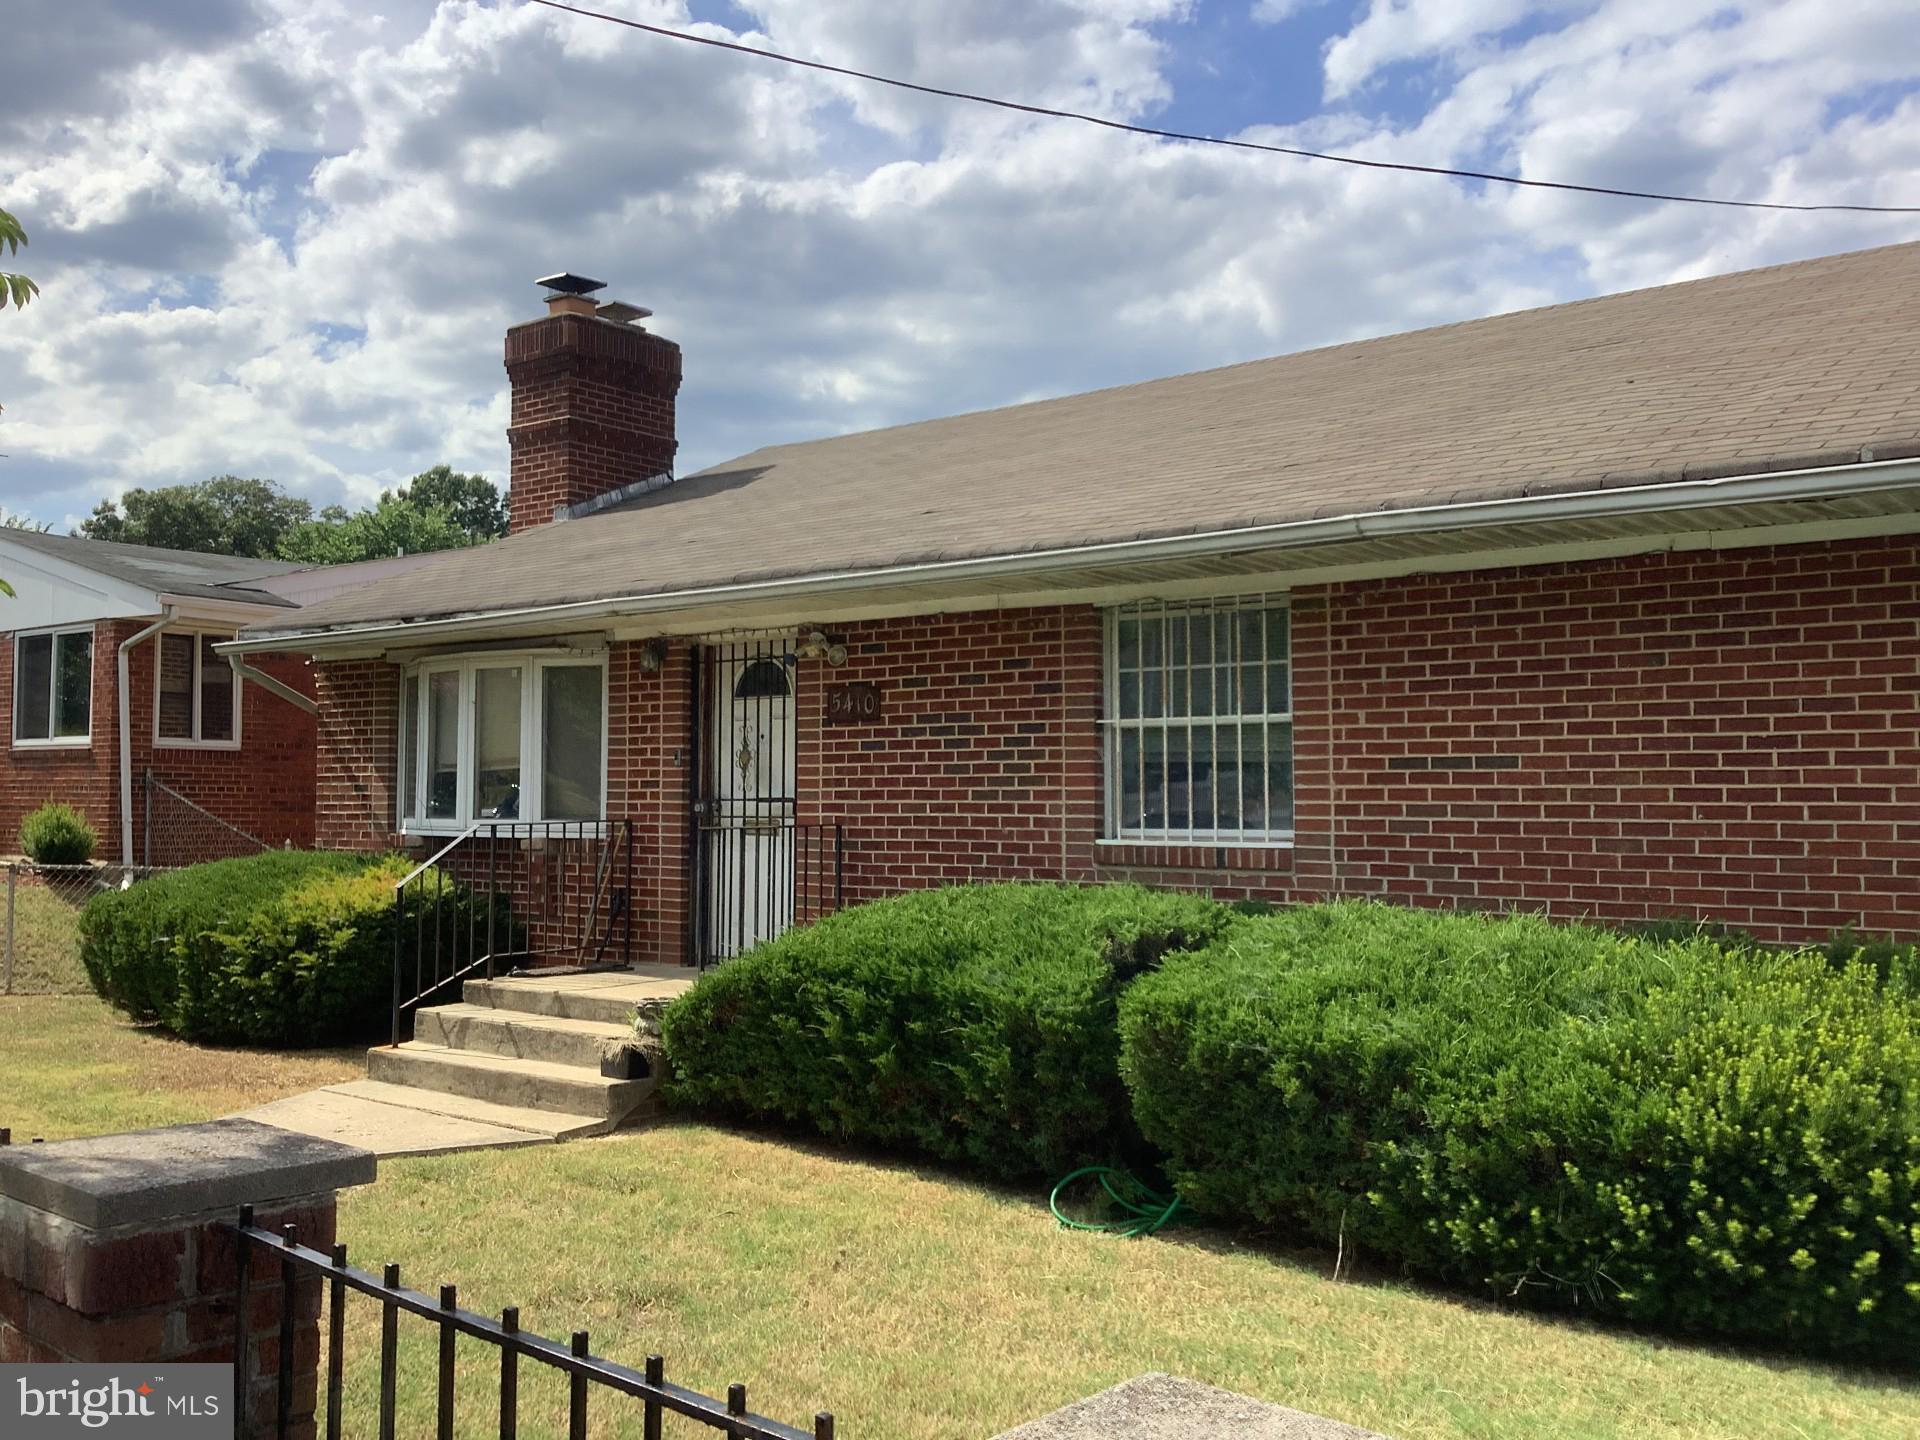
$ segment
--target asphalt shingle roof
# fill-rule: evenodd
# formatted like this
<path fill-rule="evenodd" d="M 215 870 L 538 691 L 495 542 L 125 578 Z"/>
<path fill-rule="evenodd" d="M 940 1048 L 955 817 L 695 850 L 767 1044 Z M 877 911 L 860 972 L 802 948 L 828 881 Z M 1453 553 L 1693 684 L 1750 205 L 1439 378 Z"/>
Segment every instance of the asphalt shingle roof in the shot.
<path fill-rule="evenodd" d="M 1053 400 L 755 451 L 598 514 L 545 526 L 320 603 L 257 630 L 315 629 L 696 589 L 754 580 L 1006 554 L 1476 499 L 1574 491 L 1764 470 L 1920 454 L 1920 242 L 1852 253 L 1347 344 Z"/>
<path fill-rule="evenodd" d="M 285 606 L 292 604 L 277 595 L 249 586 L 249 582 L 306 568 L 298 564 L 128 544 L 21 530 L 4 531 L 6 541 L 70 562 L 115 579 L 163 593 Z"/>

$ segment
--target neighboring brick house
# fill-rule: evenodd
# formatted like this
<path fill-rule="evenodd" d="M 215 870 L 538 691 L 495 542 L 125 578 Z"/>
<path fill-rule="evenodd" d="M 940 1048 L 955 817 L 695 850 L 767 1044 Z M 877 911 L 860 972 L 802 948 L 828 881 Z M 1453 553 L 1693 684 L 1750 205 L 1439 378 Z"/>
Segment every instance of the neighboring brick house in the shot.
<path fill-rule="evenodd" d="M 406 578 L 251 622 L 234 648 L 311 655 L 319 710 L 318 842 L 458 846 L 478 825 L 634 822 L 637 959 L 708 961 L 826 906 L 934 883 L 990 879 L 1132 880 L 1278 899 L 1347 894 L 1631 921 L 1686 914 L 1798 939 L 1845 926 L 1912 937 L 1920 915 L 1920 250 L 1908 244 L 1395 336 L 1101 392 L 762 451 L 672 479 L 679 350 L 563 282 L 547 316 L 509 331 L 515 535 L 483 552 L 441 556 Z"/>
<path fill-rule="evenodd" d="M 230 826 L 267 845 L 310 846 L 314 837 L 315 736 L 310 663 L 301 655 L 269 655 L 238 663 L 214 649 L 247 621 L 289 612 L 305 601 L 394 572 L 400 561 L 312 570 L 288 564 L 16 531 L 0 531 L 0 571 L 16 592 L 0 604 L 7 631 L 0 646 L 0 697 L 11 726 L 0 788 L 0 849 L 13 849 L 23 815 L 51 799 L 68 802 L 84 812 L 101 836 L 99 859 L 173 865 L 252 848 Z"/>

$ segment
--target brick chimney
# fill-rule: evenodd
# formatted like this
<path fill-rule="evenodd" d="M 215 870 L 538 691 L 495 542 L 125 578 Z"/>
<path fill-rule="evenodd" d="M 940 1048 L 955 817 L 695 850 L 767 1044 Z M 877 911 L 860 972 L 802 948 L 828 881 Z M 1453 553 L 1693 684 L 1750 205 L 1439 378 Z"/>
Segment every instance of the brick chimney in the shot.
<path fill-rule="evenodd" d="M 591 296 L 601 283 L 565 273 L 538 282 L 548 287 L 547 316 L 508 329 L 504 359 L 511 387 L 510 446 L 511 533 L 552 522 L 559 510 L 671 471 L 676 451 L 675 401 L 681 378 L 681 354 L 678 345 L 648 332 L 637 323 L 651 312 L 618 302 L 599 304 Z"/>

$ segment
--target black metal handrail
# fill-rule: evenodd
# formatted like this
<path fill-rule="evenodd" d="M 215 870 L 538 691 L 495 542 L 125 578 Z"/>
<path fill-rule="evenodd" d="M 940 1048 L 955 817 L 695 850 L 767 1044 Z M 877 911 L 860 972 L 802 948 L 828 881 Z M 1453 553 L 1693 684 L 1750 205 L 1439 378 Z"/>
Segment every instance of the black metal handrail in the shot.
<path fill-rule="evenodd" d="M 401 1043 L 409 1014 L 425 1003 L 475 975 L 492 979 L 499 964 L 537 958 L 595 965 L 618 953 L 621 963 L 632 962 L 635 825 L 631 819 L 600 821 L 485 821 L 472 825 L 404 876 L 394 887 L 392 1044 Z"/>
<path fill-rule="evenodd" d="M 495 1346 L 500 1352 L 499 1436 L 514 1440 L 518 1422 L 518 1358 L 523 1356 L 569 1375 L 569 1437 L 585 1440 L 590 1383 L 642 1401 L 645 1440 L 659 1440 L 663 1416 L 670 1411 L 742 1440 L 833 1440 L 836 1425 L 830 1412 L 818 1412 L 809 1432 L 748 1411 L 745 1385 L 729 1385 L 726 1401 L 665 1381 L 663 1356 L 649 1355 L 642 1372 L 590 1353 L 588 1331 L 574 1331 L 568 1345 L 519 1329 L 518 1307 L 506 1307 L 499 1320 L 457 1306 L 456 1286 L 441 1285 L 438 1298 L 400 1287 L 400 1266 L 389 1263 L 380 1277 L 348 1266 L 346 1244 L 335 1244 L 330 1255 L 299 1244 L 297 1227 L 289 1223 L 278 1236 L 255 1226 L 252 1206 L 242 1206 L 234 1229 L 237 1241 L 237 1293 L 235 1307 L 235 1405 L 242 1436 L 252 1434 L 248 1351 L 253 1253 L 257 1246 L 277 1260 L 281 1283 L 275 1437 L 285 1440 L 292 1423 L 297 1284 L 303 1272 L 324 1280 L 329 1289 L 325 1362 L 325 1436 L 339 1440 L 342 1432 L 344 1310 L 347 1291 L 357 1291 L 381 1302 L 379 1438 L 395 1440 L 399 1313 L 407 1312 L 440 1326 L 436 1435 L 447 1440 L 454 1435 L 455 1337 L 462 1334 Z"/>

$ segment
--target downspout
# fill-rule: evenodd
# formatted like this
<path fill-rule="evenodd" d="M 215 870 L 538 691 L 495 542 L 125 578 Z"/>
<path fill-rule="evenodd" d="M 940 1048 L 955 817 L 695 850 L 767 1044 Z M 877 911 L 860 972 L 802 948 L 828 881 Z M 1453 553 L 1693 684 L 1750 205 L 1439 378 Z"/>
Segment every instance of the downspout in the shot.
<path fill-rule="evenodd" d="M 166 627 L 176 619 L 174 608 L 170 605 L 164 609 L 160 618 L 123 641 L 118 647 L 117 676 L 122 864 L 131 867 L 134 863 L 134 849 L 132 803 L 132 773 L 130 674 L 130 650 Z"/>

